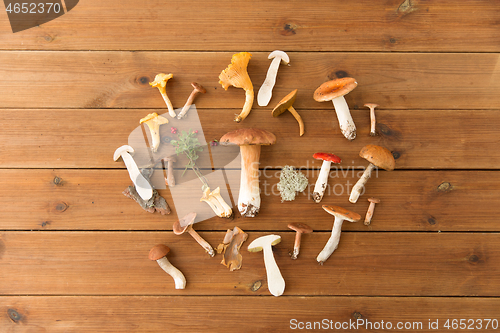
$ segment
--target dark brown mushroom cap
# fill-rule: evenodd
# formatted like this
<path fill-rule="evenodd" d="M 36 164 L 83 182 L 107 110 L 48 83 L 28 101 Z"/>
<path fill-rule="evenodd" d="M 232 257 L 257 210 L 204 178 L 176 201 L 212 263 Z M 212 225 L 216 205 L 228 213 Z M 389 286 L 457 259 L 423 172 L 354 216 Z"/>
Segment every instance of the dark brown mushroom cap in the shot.
<path fill-rule="evenodd" d="M 355 88 L 356 88 L 357 84 L 356 80 L 354 78 L 346 77 L 325 82 L 316 89 L 313 96 L 315 101 L 321 102 L 326 101 L 330 101 L 335 98 L 343 96 L 347 94 Z"/>
<path fill-rule="evenodd" d="M 193 85 L 194 90 L 195 90 L 200 93 L 206 93 L 206 89 L 201 85 L 196 82 L 191 82 L 192 87 Z"/>
<path fill-rule="evenodd" d="M 313 229 L 309 226 L 305 224 L 301 223 L 290 223 L 289 225 L 288 223 L 288 228 L 289 228 L 297 232 L 304 233 L 309 233 L 313 232 Z"/>
<path fill-rule="evenodd" d="M 275 144 L 276 140 L 276 136 L 272 133 L 268 131 L 259 129 L 251 128 L 243 128 L 245 129 L 240 129 L 227 133 L 221 137 L 220 142 L 221 145 L 226 145 L 233 144 L 241 146 L 244 145 L 270 145 Z"/>
<path fill-rule="evenodd" d="M 380 203 L 380 199 L 376 198 L 375 198 L 371 197 L 373 198 L 368 198 L 367 200 L 372 203 L 378 203 L 376 204 Z"/>
<path fill-rule="evenodd" d="M 156 260 L 160 259 L 164 257 L 170 252 L 170 248 L 167 246 L 162 244 L 158 244 L 151 249 L 149 253 L 149 259 L 152 260 Z"/>
<path fill-rule="evenodd" d="M 173 229 L 174 234 L 179 235 L 180 235 L 187 231 L 192 225 L 193 224 L 197 214 L 193 212 L 191 212 L 179 220 L 174 223 L 172 227 Z"/>
<path fill-rule="evenodd" d="M 297 88 L 283 98 L 274 109 L 273 108 L 272 115 L 273 117 L 277 117 L 287 110 L 292 106 L 296 99 L 297 93 Z"/>
<path fill-rule="evenodd" d="M 366 145 L 360 150 L 359 156 L 365 159 L 376 166 L 385 170 L 390 171 L 394 170 L 395 166 L 395 160 L 391 152 L 387 148 L 379 146 L 373 145 Z"/>
<path fill-rule="evenodd" d="M 338 206 L 331 206 L 323 205 L 322 207 L 325 211 L 334 216 L 339 217 L 350 222 L 355 222 L 360 220 L 361 219 L 360 215 L 354 212 L 350 211 Z"/>

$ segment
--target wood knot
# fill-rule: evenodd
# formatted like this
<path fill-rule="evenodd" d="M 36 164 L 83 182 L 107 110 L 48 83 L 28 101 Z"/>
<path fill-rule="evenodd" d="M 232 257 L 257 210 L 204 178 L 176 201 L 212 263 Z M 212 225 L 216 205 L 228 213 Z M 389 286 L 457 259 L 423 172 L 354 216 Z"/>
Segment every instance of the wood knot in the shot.
<path fill-rule="evenodd" d="M 427 220 L 427 222 L 431 225 L 435 225 L 437 222 L 435 218 L 436 217 L 430 216 Z"/>
<path fill-rule="evenodd" d="M 437 191 L 440 192 L 449 192 L 453 190 L 453 187 L 451 183 L 447 182 L 443 182 L 437 187 Z"/>
<path fill-rule="evenodd" d="M 357 319 L 361 319 L 362 318 L 362 314 L 356 311 L 356 313 L 355 311 L 352 315 L 357 321 Z"/>
<path fill-rule="evenodd" d="M 280 32 L 281 35 L 286 36 L 291 36 L 296 34 L 296 29 L 299 27 L 295 24 L 291 23 L 285 23 L 282 30 Z"/>
<path fill-rule="evenodd" d="M 467 260 L 471 263 L 475 264 L 479 262 L 479 257 L 476 255 L 471 255 L 467 257 Z"/>
<path fill-rule="evenodd" d="M 22 319 L 22 316 L 14 309 L 9 309 L 7 310 L 9 318 L 15 323 L 19 323 Z"/>
<path fill-rule="evenodd" d="M 262 285 L 262 281 L 258 280 L 259 281 L 255 281 L 252 285 L 250 289 L 251 291 L 255 292 L 260 289 Z"/>
<path fill-rule="evenodd" d="M 57 176 L 55 176 L 53 180 L 53 183 L 57 186 L 61 186 L 63 182 L 62 183 L 62 179 Z"/>
<path fill-rule="evenodd" d="M 401 157 L 401 153 L 397 151 L 393 151 L 395 152 L 392 152 L 392 154 L 395 160 L 399 159 Z"/>
<path fill-rule="evenodd" d="M 149 85 L 150 79 L 150 78 L 146 76 L 142 76 L 137 79 L 137 82 L 142 85 Z"/>
<path fill-rule="evenodd" d="M 66 211 L 69 207 L 69 205 L 64 202 L 59 202 L 61 203 L 57 203 L 55 207 L 56 211 L 61 212 L 62 212 Z"/>

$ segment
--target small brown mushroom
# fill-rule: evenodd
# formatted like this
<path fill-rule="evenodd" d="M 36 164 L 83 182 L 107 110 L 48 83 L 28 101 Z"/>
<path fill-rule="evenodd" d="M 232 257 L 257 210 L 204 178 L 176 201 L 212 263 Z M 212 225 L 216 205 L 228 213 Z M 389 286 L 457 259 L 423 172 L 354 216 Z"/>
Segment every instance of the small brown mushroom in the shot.
<path fill-rule="evenodd" d="M 191 85 L 192 85 L 194 89 L 188 98 L 184 106 L 181 111 L 177 116 L 177 119 L 182 119 L 188 111 L 190 107 L 193 103 L 196 96 L 200 93 L 204 94 L 206 93 L 206 89 L 201 85 L 195 82 L 192 82 Z"/>
<path fill-rule="evenodd" d="M 364 104 L 364 106 L 369 108 L 370 110 L 370 117 L 371 127 L 370 136 L 376 136 L 376 123 L 375 112 L 375 108 L 379 106 L 378 104 L 370 103 L 366 103 L 368 104 Z"/>
<path fill-rule="evenodd" d="M 168 246 L 161 244 L 155 246 L 150 250 L 149 255 L 149 259 L 157 261 L 157 262 L 162 269 L 174 279 L 176 289 L 184 289 L 186 285 L 186 280 L 182 272 L 175 267 L 168 261 L 167 256 L 171 249 Z"/>
<path fill-rule="evenodd" d="M 194 222 L 197 214 L 193 212 L 189 213 L 181 219 L 177 221 L 173 225 L 173 230 L 174 234 L 179 235 L 183 234 L 183 233 L 187 232 L 206 250 L 212 258 L 215 254 L 215 253 L 211 245 L 200 236 L 192 227 L 192 225 Z"/>
<path fill-rule="evenodd" d="M 372 217 L 374 212 L 375 206 L 378 203 L 380 203 L 380 199 L 375 198 L 371 197 L 373 198 L 368 198 L 368 200 L 370 203 L 369 207 L 367 211 L 364 223 L 364 225 L 370 225 Z"/>
<path fill-rule="evenodd" d="M 302 233 L 309 233 L 313 232 L 313 229 L 309 226 L 305 224 L 301 223 L 290 223 L 287 227 L 293 230 L 297 232 L 296 233 L 293 252 L 290 253 L 292 259 L 296 260 L 300 251 L 301 237 Z"/>
<path fill-rule="evenodd" d="M 288 110 L 294 117 L 297 121 L 299 125 L 299 133 L 301 137 L 304 133 L 304 124 L 301 117 L 292 106 L 296 99 L 297 93 L 297 88 L 290 93 L 284 97 L 272 111 L 272 116 L 277 117 L 283 113 Z"/>
<path fill-rule="evenodd" d="M 174 187 L 175 185 L 175 180 L 173 172 L 173 163 L 177 162 L 176 161 L 175 157 L 169 156 L 162 159 L 164 160 L 162 161 L 167 162 L 167 176 L 165 179 L 165 183 L 170 187 Z"/>

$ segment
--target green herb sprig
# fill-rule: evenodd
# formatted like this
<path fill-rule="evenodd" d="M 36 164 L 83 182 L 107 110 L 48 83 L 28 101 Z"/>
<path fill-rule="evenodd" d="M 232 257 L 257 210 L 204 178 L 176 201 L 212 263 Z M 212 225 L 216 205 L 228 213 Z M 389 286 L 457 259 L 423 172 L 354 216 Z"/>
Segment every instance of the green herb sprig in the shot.
<path fill-rule="evenodd" d="M 171 140 L 170 143 L 175 147 L 175 151 L 177 155 L 184 153 L 188 157 L 189 161 L 182 175 L 185 173 L 188 168 L 192 169 L 203 184 L 203 185 L 208 187 L 208 183 L 205 177 L 201 173 L 196 165 L 196 161 L 199 157 L 198 153 L 203 151 L 203 148 L 198 139 L 195 132 L 189 130 L 189 132 L 183 131 L 178 135 L 178 140 Z"/>

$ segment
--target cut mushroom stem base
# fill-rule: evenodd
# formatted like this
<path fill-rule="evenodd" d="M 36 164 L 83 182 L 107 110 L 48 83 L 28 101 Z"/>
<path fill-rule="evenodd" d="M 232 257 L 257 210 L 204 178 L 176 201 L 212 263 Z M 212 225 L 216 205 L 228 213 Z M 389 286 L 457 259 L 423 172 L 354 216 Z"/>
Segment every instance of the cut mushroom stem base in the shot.
<path fill-rule="evenodd" d="M 332 100 L 337 116 L 339 123 L 340 129 L 343 135 L 349 140 L 354 140 L 356 137 L 356 127 L 350 113 L 348 105 L 343 95 Z"/>
<path fill-rule="evenodd" d="M 325 246 L 322 251 L 318 255 L 316 260 L 322 265 L 331 255 L 337 248 L 338 246 L 341 234 L 341 230 L 344 219 L 339 217 L 335 216 L 334 224 L 331 235 Z"/>
<path fill-rule="evenodd" d="M 157 260 L 156 260 L 159 266 L 168 274 L 174 279 L 176 289 L 185 289 L 186 284 L 186 280 L 185 277 L 182 272 L 175 267 L 170 263 L 166 257 L 164 257 Z"/>
<path fill-rule="evenodd" d="M 242 168 L 241 172 L 240 189 L 238 203 L 238 208 L 242 216 L 249 217 L 255 217 L 258 213 L 260 209 L 260 205 L 261 201 L 260 197 L 259 178 L 259 162 L 261 149 L 261 145 L 247 145 L 245 146 L 240 146 L 241 156 L 241 162 Z"/>
<path fill-rule="evenodd" d="M 352 190 L 350 195 L 349 200 L 352 203 L 356 203 L 366 183 L 370 177 L 372 172 L 375 167 L 375 165 L 371 163 L 370 163 L 368 167 L 366 169 L 363 174 L 354 186 Z"/>
<path fill-rule="evenodd" d="M 188 232 L 208 253 L 211 257 L 215 257 L 215 253 L 211 245 L 198 234 L 194 229 L 190 228 L 188 231 Z"/>
<path fill-rule="evenodd" d="M 252 90 L 245 90 L 245 94 L 246 98 L 245 103 L 242 110 L 240 114 L 236 116 L 235 121 L 239 123 L 240 122 L 246 118 L 250 112 L 252 108 L 254 97 L 254 91 Z"/>
<path fill-rule="evenodd" d="M 321 201 L 324 195 L 328 181 L 329 173 L 330 173 L 331 163 L 330 161 L 323 161 L 321 169 L 317 180 L 315 186 L 313 193 L 313 198 L 316 203 L 322 202 Z"/>

